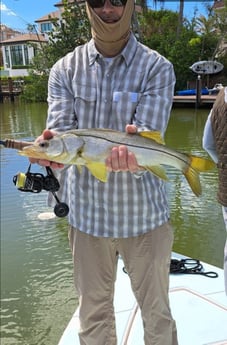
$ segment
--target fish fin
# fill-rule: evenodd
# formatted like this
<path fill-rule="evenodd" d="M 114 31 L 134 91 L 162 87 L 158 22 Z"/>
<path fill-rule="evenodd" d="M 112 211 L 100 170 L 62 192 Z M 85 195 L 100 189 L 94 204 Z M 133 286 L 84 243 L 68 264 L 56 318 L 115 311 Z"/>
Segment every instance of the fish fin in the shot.
<path fill-rule="evenodd" d="M 164 145 L 164 140 L 160 132 L 158 131 L 142 131 L 137 133 L 139 134 L 139 135 L 146 138 L 153 140 L 158 143 Z"/>
<path fill-rule="evenodd" d="M 190 155 L 189 158 L 190 156 L 191 164 L 190 162 L 191 167 L 200 172 L 203 172 L 211 170 L 215 168 L 216 166 L 216 164 L 211 160 L 206 158 Z"/>
<path fill-rule="evenodd" d="M 189 185 L 196 196 L 200 196 L 202 193 L 201 182 L 200 184 L 199 174 L 196 170 L 191 167 L 189 167 L 185 173 L 184 171 L 184 175 L 189 184 Z"/>
<path fill-rule="evenodd" d="M 86 164 L 86 166 L 94 177 L 103 182 L 105 182 L 107 181 L 107 177 L 108 173 L 107 174 L 107 169 L 104 163 L 90 162 Z"/>
<path fill-rule="evenodd" d="M 190 165 L 187 170 L 183 173 L 189 184 L 192 190 L 196 196 L 200 196 L 202 194 L 202 190 L 200 181 L 199 176 L 199 172 L 203 172 L 208 171 L 214 168 L 215 164 L 212 160 L 204 158 L 191 155 L 189 155 L 190 161 Z"/>
<path fill-rule="evenodd" d="M 165 168 L 163 168 L 159 165 L 157 166 L 145 166 L 144 168 L 156 176 L 166 181 L 168 181 L 168 178 L 164 169 Z"/>

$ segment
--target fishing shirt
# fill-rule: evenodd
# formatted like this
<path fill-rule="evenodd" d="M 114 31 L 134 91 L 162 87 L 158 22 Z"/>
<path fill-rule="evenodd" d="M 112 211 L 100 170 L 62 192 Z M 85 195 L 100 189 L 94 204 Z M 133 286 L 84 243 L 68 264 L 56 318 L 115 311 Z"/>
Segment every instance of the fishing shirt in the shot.
<path fill-rule="evenodd" d="M 161 55 L 138 42 L 132 33 L 128 42 L 120 54 L 110 59 L 102 56 L 96 49 L 93 39 L 84 45 L 76 47 L 74 51 L 68 54 L 57 62 L 51 69 L 48 85 L 48 109 L 47 128 L 59 132 L 79 128 L 107 128 L 124 132 L 126 124 L 134 124 L 138 127 L 148 130 L 158 130 L 164 135 L 170 115 L 175 82 L 175 76 L 172 64 Z M 69 166 L 60 171 L 55 170 L 58 175 L 61 187 L 57 195 L 62 202 L 66 202 L 69 207 L 68 223 L 81 231 L 94 236 L 118 238 L 124 238 L 141 235 L 160 226 L 169 220 L 169 211 L 165 186 L 165 182 L 147 171 L 140 174 L 135 174 L 128 172 L 110 172 L 106 183 L 101 182 L 91 175 L 87 168 L 83 167 L 80 172 L 76 166 Z"/>

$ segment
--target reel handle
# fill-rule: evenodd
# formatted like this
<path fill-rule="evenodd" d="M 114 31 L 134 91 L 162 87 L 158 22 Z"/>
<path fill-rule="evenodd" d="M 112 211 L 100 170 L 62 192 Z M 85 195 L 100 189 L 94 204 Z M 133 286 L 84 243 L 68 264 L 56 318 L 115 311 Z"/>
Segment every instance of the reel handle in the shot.
<path fill-rule="evenodd" d="M 69 208 L 67 204 L 62 202 L 60 202 L 60 201 L 55 193 L 56 192 L 52 192 L 52 194 L 54 197 L 57 203 L 56 204 L 54 208 L 54 212 L 56 216 L 62 218 L 67 216 L 69 212 Z"/>

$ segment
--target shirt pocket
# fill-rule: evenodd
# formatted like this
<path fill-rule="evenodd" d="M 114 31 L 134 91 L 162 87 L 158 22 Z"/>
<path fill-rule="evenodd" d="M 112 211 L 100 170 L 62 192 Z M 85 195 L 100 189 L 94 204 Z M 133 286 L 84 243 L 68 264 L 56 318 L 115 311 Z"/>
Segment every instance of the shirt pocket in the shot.
<path fill-rule="evenodd" d="M 112 108 L 114 117 L 117 122 L 117 126 L 122 125 L 120 126 L 127 124 L 127 123 L 131 123 L 141 96 L 141 94 L 136 92 L 122 91 L 114 91 L 113 93 Z"/>
<path fill-rule="evenodd" d="M 74 110 L 78 120 L 78 125 L 82 127 L 90 127 L 95 126 L 93 122 L 95 118 L 96 107 L 97 99 L 97 92 L 95 87 L 80 85 L 77 84 L 75 89 L 74 90 Z"/>

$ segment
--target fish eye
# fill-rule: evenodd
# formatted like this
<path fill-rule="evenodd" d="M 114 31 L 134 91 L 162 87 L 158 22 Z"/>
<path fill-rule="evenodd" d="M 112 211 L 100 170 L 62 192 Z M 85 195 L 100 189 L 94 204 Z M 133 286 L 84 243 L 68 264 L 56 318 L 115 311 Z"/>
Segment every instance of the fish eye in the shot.
<path fill-rule="evenodd" d="M 41 148 L 47 148 L 49 145 L 50 144 L 46 141 L 42 141 L 44 142 L 40 142 L 39 145 Z"/>

